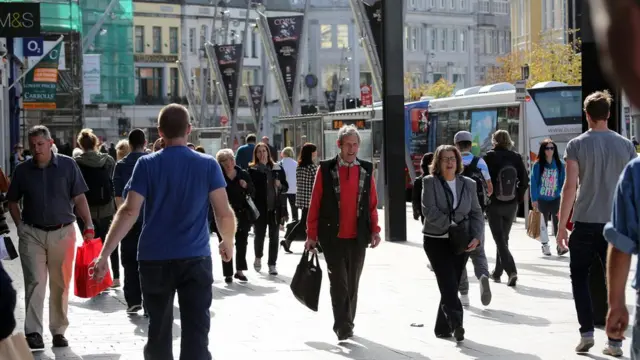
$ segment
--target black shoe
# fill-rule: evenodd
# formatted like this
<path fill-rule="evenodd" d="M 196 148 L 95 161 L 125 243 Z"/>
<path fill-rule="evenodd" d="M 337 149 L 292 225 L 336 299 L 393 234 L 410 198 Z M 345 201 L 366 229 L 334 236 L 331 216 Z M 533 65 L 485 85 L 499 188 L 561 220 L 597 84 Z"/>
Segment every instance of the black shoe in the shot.
<path fill-rule="evenodd" d="M 518 275 L 516 273 L 512 273 L 514 274 L 509 275 L 509 279 L 507 285 L 510 287 L 515 287 L 518 279 Z"/>
<path fill-rule="evenodd" d="M 452 334 L 450 333 L 443 333 L 441 334 L 436 334 L 436 337 L 439 338 L 443 339 L 447 339 L 452 337 Z"/>
<path fill-rule="evenodd" d="M 336 331 L 336 333 L 337 336 L 339 341 L 344 341 L 354 336 L 353 330 L 351 329 L 343 329 Z"/>
<path fill-rule="evenodd" d="M 234 277 L 234 278 L 239 280 L 240 281 L 244 282 L 248 282 L 248 278 L 244 275 L 235 274 Z"/>
<path fill-rule="evenodd" d="M 499 276 L 495 275 L 495 272 L 492 272 L 489 277 L 495 282 L 497 283 L 501 283 L 501 276 Z"/>
<path fill-rule="evenodd" d="M 225 276 L 225 280 L 224 280 L 226 284 L 231 284 L 233 280 L 232 281 L 232 276 Z"/>
<path fill-rule="evenodd" d="M 280 245 L 284 248 L 285 252 L 286 252 L 290 254 L 293 252 L 290 249 L 290 242 L 289 244 L 286 240 L 282 240 L 280 243 Z"/>
<path fill-rule="evenodd" d="M 53 336 L 53 342 L 52 340 L 53 346 L 54 347 L 68 347 L 69 345 L 68 341 L 65 337 L 64 335 L 59 334 Z"/>
<path fill-rule="evenodd" d="M 26 335 L 26 339 L 30 349 L 35 350 L 40 350 L 44 349 L 44 344 L 43 339 L 41 334 L 37 333 L 31 333 Z"/>
<path fill-rule="evenodd" d="M 461 325 L 460 327 L 458 327 L 454 330 L 453 335 L 456 341 L 459 342 L 463 341 L 464 339 L 465 330 L 464 329 Z"/>

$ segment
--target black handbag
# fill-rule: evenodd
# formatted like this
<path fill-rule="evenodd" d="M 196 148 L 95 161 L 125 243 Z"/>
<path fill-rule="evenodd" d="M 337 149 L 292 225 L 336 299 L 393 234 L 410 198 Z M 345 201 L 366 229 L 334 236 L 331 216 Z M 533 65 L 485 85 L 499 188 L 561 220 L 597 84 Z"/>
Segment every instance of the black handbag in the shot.
<path fill-rule="evenodd" d="M 449 240 L 453 250 L 456 255 L 463 254 L 467 250 L 469 245 L 473 239 L 468 230 L 469 226 L 468 216 L 465 216 L 463 220 L 457 223 L 454 220 L 455 210 L 447 194 L 446 197 L 450 212 L 449 216 L 451 224 L 448 231 Z M 463 183 L 463 185 L 460 196 L 461 199 L 467 185 Z M 446 190 L 448 185 L 443 181 L 441 181 L 446 193 Z"/>
<path fill-rule="evenodd" d="M 303 253 L 291 282 L 290 287 L 295 298 L 311 310 L 317 312 L 318 308 L 321 287 L 322 279 L 322 271 L 320 267 L 317 253 L 313 252 L 310 258 L 309 255 L 309 251 L 305 250 Z"/>

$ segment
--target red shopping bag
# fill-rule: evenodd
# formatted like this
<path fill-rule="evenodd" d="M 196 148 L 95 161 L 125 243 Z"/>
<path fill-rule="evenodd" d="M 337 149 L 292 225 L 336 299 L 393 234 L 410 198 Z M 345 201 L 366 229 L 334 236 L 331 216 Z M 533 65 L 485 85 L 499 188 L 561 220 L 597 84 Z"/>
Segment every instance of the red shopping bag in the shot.
<path fill-rule="evenodd" d="M 108 288 L 112 286 L 113 282 L 109 271 L 102 280 L 93 279 L 95 262 L 102 249 L 102 242 L 99 238 L 86 241 L 77 249 L 75 264 L 75 295 L 82 298 L 91 298 L 96 296 Z"/>
<path fill-rule="evenodd" d="M 568 219 L 567 222 L 566 227 L 569 231 L 573 231 L 573 225 L 574 225 L 572 221 L 571 221 L 573 213 L 573 208 L 572 208 Z"/>

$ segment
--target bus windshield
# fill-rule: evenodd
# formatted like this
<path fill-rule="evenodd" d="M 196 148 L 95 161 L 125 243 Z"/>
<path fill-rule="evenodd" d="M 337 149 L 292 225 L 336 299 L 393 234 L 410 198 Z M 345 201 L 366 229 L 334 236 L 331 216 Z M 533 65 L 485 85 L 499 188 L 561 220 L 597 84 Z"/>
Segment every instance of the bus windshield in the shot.
<path fill-rule="evenodd" d="M 582 118 L 582 99 L 581 88 L 578 86 L 570 86 L 572 87 L 528 89 L 531 98 L 539 110 L 546 125 L 549 126 L 560 125 L 581 124 Z"/>

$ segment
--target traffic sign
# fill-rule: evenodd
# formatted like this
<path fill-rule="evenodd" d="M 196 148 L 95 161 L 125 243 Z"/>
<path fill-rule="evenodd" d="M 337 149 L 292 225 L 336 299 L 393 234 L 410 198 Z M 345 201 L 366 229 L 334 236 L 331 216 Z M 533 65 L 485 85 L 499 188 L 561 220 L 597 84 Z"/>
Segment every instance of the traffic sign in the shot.
<path fill-rule="evenodd" d="M 526 80 L 517 80 L 515 83 L 515 95 L 516 101 L 526 101 Z"/>
<path fill-rule="evenodd" d="M 223 115 L 223 116 L 220 117 L 220 123 L 222 126 L 226 126 L 227 125 L 229 121 L 228 117 Z"/>
<path fill-rule="evenodd" d="M 373 100 L 372 87 L 368 85 L 364 84 L 363 84 L 360 89 L 361 95 L 361 105 L 364 106 L 370 106 L 373 104 Z"/>
<path fill-rule="evenodd" d="M 35 38 L 23 38 L 23 56 L 28 57 L 38 57 L 43 55 L 44 49 L 44 41 L 42 37 L 37 37 Z"/>

